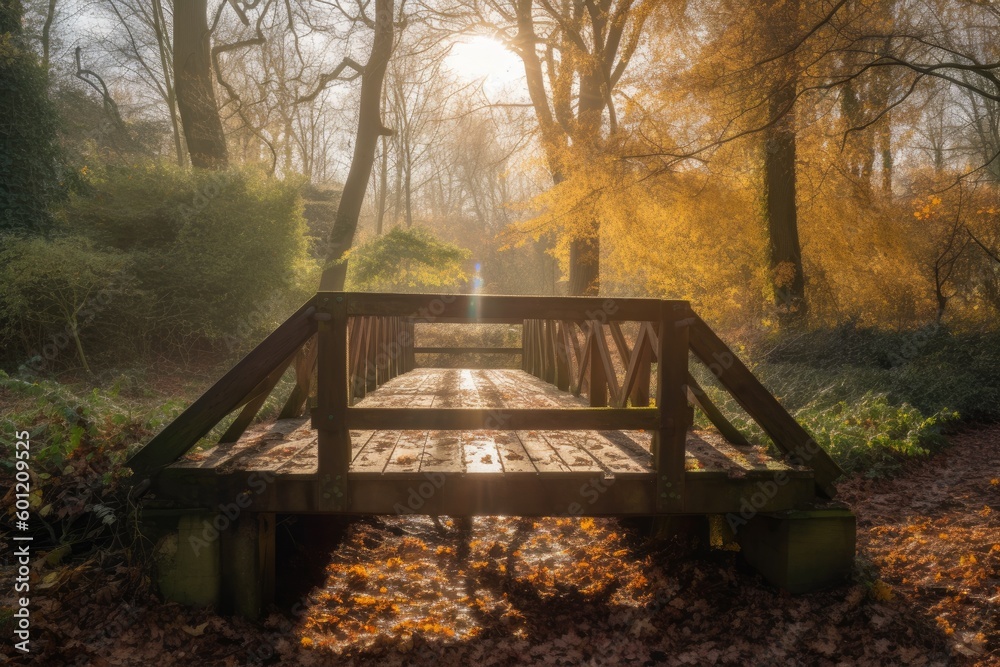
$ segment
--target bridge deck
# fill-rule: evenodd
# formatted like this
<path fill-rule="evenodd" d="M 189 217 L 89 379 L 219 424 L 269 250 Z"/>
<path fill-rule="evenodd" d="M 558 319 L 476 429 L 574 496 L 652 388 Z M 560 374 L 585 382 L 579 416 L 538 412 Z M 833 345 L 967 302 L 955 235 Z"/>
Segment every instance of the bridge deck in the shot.
<path fill-rule="evenodd" d="M 580 485 L 599 480 L 600 500 L 584 508 L 592 513 L 643 513 L 654 485 L 651 433 L 640 431 L 436 431 L 378 430 L 351 432 L 352 460 L 348 477 L 356 511 L 416 510 L 409 486 L 429 480 L 465 488 L 450 504 L 439 498 L 428 501 L 445 507 L 458 503 L 480 512 L 518 507 L 517 496 L 525 494 L 537 500 L 541 485 L 555 496 L 581 496 Z M 249 429 L 237 442 L 190 454 L 164 471 L 172 489 L 210 502 L 230 500 L 237 489 L 253 485 L 252 473 L 268 481 L 256 502 L 287 511 L 307 509 L 310 502 L 301 492 L 287 490 L 317 479 L 318 439 L 307 418 L 281 420 Z M 501 425 L 504 408 L 585 407 L 587 402 L 520 370 L 496 369 L 482 370 L 419 368 L 390 380 L 357 404 L 361 407 L 493 408 Z M 781 493 L 766 501 L 777 508 L 811 495 L 812 471 L 770 458 L 761 448 L 732 445 L 714 431 L 691 431 L 687 436 L 685 465 L 689 495 L 710 495 L 690 507 L 691 511 L 738 511 L 741 500 L 755 492 L 755 485 L 782 479 Z M 565 499 L 547 505 L 565 508 Z M 540 509 L 526 513 L 546 513 L 544 502 Z M 615 494 L 602 490 L 615 484 Z"/>

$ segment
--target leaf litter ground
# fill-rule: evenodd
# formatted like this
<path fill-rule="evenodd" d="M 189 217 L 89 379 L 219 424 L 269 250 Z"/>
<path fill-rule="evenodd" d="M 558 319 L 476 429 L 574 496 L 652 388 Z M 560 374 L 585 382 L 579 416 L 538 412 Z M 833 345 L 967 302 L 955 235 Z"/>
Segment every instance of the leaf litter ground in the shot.
<path fill-rule="evenodd" d="M 116 554 L 78 564 L 35 568 L 38 579 L 49 583 L 33 606 L 33 657 L 14 653 L 5 627 L 0 662 L 54 665 L 231 665 L 262 664 L 345 665 L 701 665 L 705 664 L 798 665 L 1000 665 L 1000 519 L 1000 427 L 957 434 L 951 448 L 927 461 L 911 463 L 894 479 L 851 478 L 841 485 L 841 495 L 858 513 L 858 567 L 854 581 L 823 592 L 795 597 L 774 590 L 741 564 L 737 552 L 700 549 L 684 539 L 649 539 L 631 523 L 609 519 L 480 517 L 468 522 L 412 516 L 368 518 L 350 523 L 327 560 L 322 583 L 257 624 L 155 601 L 139 568 L 125 566 Z M 11 605 L 12 569 L 3 567 L 1 605 Z"/>

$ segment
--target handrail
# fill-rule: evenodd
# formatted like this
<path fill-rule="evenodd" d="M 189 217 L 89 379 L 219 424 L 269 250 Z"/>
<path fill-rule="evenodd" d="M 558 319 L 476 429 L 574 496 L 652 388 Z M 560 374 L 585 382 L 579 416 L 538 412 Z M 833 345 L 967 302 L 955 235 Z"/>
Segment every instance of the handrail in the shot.
<path fill-rule="evenodd" d="M 414 347 L 412 351 L 416 354 L 500 354 L 519 355 L 523 354 L 523 348 L 519 347 L 514 348 L 512 347 Z"/>

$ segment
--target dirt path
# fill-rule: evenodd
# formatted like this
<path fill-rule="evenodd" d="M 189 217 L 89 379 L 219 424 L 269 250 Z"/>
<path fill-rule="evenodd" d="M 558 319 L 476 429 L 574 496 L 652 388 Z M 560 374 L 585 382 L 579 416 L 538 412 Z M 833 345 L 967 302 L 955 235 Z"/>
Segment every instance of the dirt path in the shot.
<path fill-rule="evenodd" d="M 841 492 L 859 513 L 859 580 L 818 594 L 793 597 L 774 591 L 741 565 L 737 554 L 728 551 L 698 552 L 679 542 L 642 539 L 615 520 L 479 518 L 470 527 L 418 517 L 397 517 L 354 522 L 334 552 L 325 584 L 301 601 L 299 614 L 274 613 L 261 625 L 149 601 L 130 607 L 101 586 L 126 576 L 90 569 L 61 588 L 35 615 L 40 665 L 214 664 L 530 665 L 691 665 L 714 664 L 765 665 L 937 665 L 1000 664 L 997 608 L 1000 603 L 1000 427 L 958 434 L 947 452 L 912 466 L 894 480 L 848 479 Z"/>

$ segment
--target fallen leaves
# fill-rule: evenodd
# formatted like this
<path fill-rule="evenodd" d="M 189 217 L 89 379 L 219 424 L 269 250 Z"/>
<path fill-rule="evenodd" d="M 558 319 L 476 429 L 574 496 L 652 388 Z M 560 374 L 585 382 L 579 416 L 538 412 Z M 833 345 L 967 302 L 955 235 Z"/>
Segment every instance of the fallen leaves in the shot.
<path fill-rule="evenodd" d="M 1000 606 L 1000 515 L 995 511 L 1000 474 L 1000 429 L 958 436 L 954 447 L 890 480 L 852 479 L 842 491 L 858 514 L 860 583 L 795 598 L 773 590 L 739 567 L 738 555 L 729 551 L 698 552 L 683 542 L 648 541 L 612 519 L 559 519 L 477 518 L 469 529 L 445 519 L 440 527 L 426 517 L 399 517 L 353 523 L 331 558 L 325 584 L 305 599 L 305 614 L 274 613 L 262 625 L 158 602 L 145 591 L 142 570 L 112 563 L 75 563 L 67 556 L 38 561 L 38 582 L 56 582 L 33 602 L 37 646 L 48 664 L 132 665 L 246 664 L 471 665 L 555 664 L 718 665 L 761 664 L 996 664 L 1000 652 L 996 613 Z"/>

